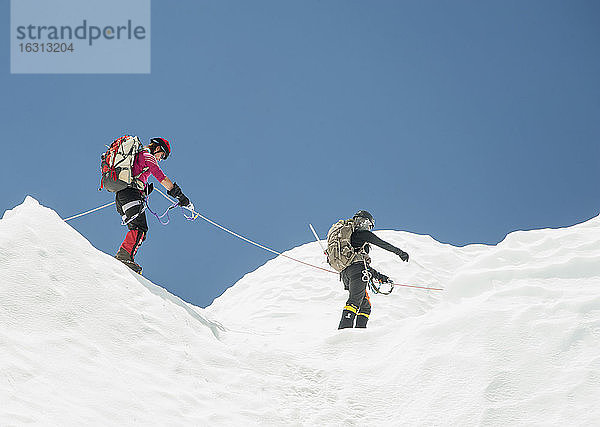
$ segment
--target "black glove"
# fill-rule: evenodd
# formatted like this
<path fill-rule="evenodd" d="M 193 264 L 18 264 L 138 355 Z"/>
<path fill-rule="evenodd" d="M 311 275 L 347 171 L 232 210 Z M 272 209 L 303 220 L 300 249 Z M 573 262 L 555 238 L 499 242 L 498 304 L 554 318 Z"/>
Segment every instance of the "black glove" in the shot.
<path fill-rule="evenodd" d="M 173 183 L 173 185 L 172 189 L 167 191 L 167 194 L 178 199 L 180 203 L 177 203 L 181 206 L 188 206 L 190 203 L 189 199 L 183 194 L 180 188 L 177 183 Z"/>
<path fill-rule="evenodd" d="M 153 190 L 153 183 L 150 183 L 146 185 L 145 190 L 145 194 L 147 198 L 152 192 Z"/>
<path fill-rule="evenodd" d="M 390 278 L 386 275 L 381 273 L 379 273 L 377 279 L 382 283 L 386 283 L 390 282 Z"/>
<path fill-rule="evenodd" d="M 409 254 L 401 250 L 398 250 L 400 251 L 396 254 L 405 262 L 408 262 L 409 258 Z"/>
<path fill-rule="evenodd" d="M 190 201 L 186 196 L 182 194 L 180 198 L 179 196 L 179 205 L 185 207 L 190 205 Z"/>

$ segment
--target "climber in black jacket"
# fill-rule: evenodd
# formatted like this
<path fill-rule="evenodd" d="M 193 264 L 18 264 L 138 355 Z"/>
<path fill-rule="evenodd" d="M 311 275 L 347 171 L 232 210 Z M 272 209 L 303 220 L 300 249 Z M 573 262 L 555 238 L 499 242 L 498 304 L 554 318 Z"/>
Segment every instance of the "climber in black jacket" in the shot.
<path fill-rule="evenodd" d="M 348 266 L 341 270 L 340 275 L 345 287 L 349 292 L 349 297 L 343 310 L 342 317 L 338 329 L 351 328 L 366 328 L 371 310 L 371 305 L 366 288 L 368 283 L 365 279 L 365 267 L 373 277 L 383 283 L 389 282 L 390 278 L 370 267 L 369 244 L 375 245 L 383 249 L 394 253 L 400 257 L 404 262 L 408 262 L 409 256 L 406 252 L 377 237 L 372 231 L 375 223 L 373 217 L 369 212 L 362 210 L 356 213 L 352 219 L 353 229 L 350 239 L 350 243 L 354 251 L 354 255 Z"/>

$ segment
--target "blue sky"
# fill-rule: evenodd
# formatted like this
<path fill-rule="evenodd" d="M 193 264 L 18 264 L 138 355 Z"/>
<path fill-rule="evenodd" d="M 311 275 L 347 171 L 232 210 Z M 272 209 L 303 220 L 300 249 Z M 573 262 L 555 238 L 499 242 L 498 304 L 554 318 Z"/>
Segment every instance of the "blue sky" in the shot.
<path fill-rule="evenodd" d="M 597 215 L 600 195 L 597 183 L 600 148 L 600 3 L 593 1 L 454 1 L 190 1 L 152 1 L 152 70 L 150 75 L 10 75 L 9 31 L 1 45 L 0 102 L 3 161 L 0 211 L 11 209 L 29 195 L 66 217 L 111 201 L 112 193 L 97 191 L 99 155 L 111 140 L 127 132 L 142 137 L 163 136 L 172 141 L 173 155 L 160 166 L 179 185 L 201 213 L 280 252 L 312 240 L 307 224 L 311 221 L 323 237 L 330 224 L 363 208 L 375 214 L 378 229 L 393 229 L 431 235 L 437 240 L 457 245 L 498 242 L 513 230 L 572 225 Z M 188 301 L 204 307 L 241 277 L 274 257 L 201 221 L 190 223 L 178 216 L 165 228 L 149 217 L 150 233 L 138 256 L 147 277 Z M 96 247 L 113 255 L 125 234 L 113 207 L 70 223 Z M 9 28 L 9 1 L 4 1 L 0 16 L 5 28 Z M 166 208 L 166 200 L 154 194 L 150 205 L 158 210 Z M 427 253 L 410 254 L 426 261 Z"/>

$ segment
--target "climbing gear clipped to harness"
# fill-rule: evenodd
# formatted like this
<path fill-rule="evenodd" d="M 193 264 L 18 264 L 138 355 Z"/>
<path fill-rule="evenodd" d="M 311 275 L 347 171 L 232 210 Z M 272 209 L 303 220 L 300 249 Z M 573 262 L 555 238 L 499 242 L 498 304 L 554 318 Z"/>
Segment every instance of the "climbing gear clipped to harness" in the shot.
<path fill-rule="evenodd" d="M 367 264 L 370 263 L 370 258 L 365 250 L 365 245 L 355 251 L 351 244 L 351 236 L 356 227 L 356 222 L 353 218 L 336 222 L 329 230 L 327 236 L 327 248 L 326 252 L 328 264 L 332 267 L 339 273 L 351 264 L 357 262 L 365 261 Z"/>
<path fill-rule="evenodd" d="M 143 145 L 137 136 L 124 135 L 112 142 L 108 149 L 101 157 L 101 184 L 99 190 L 105 188 L 111 192 L 117 192 L 129 187 L 137 188 L 140 192 L 144 190 L 144 183 L 138 178 L 149 169 L 145 167 L 140 174 L 133 176 L 133 166 L 136 155 L 144 149 Z"/>
<path fill-rule="evenodd" d="M 169 157 L 171 150 L 170 144 L 169 141 L 161 137 L 153 137 L 155 138 L 151 138 L 150 142 L 156 144 L 161 148 L 164 153 L 164 155 L 163 159 L 165 160 Z"/>
<path fill-rule="evenodd" d="M 387 295 L 391 294 L 393 290 L 395 285 L 393 284 L 389 284 L 390 286 L 390 290 L 386 292 L 381 290 L 381 285 L 382 287 L 383 283 L 379 282 L 379 286 L 376 286 L 374 282 L 375 279 L 372 279 L 368 284 L 369 288 L 373 293 L 378 294 Z"/>
<path fill-rule="evenodd" d="M 362 281 L 365 282 L 371 282 L 373 278 L 373 274 L 369 271 L 368 266 L 365 261 L 364 266 L 365 267 L 364 270 L 362 272 Z"/>
<path fill-rule="evenodd" d="M 145 207 L 158 221 L 161 225 L 165 226 L 169 224 L 170 220 L 170 211 L 175 208 L 180 207 L 182 213 L 185 219 L 189 221 L 194 221 L 199 217 L 196 215 L 194 215 L 194 206 L 191 202 L 186 206 L 181 206 L 179 201 L 171 201 L 172 203 L 165 211 L 164 213 L 160 215 L 155 212 L 150 208 L 149 201 L 149 195 L 144 200 Z M 186 210 L 192 213 L 188 216 L 186 214 Z M 156 190 L 160 193 L 164 195 L 160 190 Z M 166 215 L 166 221 L 163 221 L 163 219 Z"/>
<path fill-rule="evenodd" d="M 376 280 L 373 276 L 366 261 L 364 261 L 364 269 L 362 272 L 362 281 L 367 283 L 368 288 L 374 293 L 377 294 L 387 295 L 391 294 L 394 288 L 394 285 L 390 284 L 390 290 L 386 292 L 381 290 L 381 287 L 383 283 L 379 280 L 377 280 L 379 282 L 379 286 L 375 286 L 374 280 Z"/>
<path fill-rule="evenodd" d="M 148 202 L 148 198 L 146 198 L 145 201 L 145 205 L 148 210 L 158 221 L 161 225 L 165 226 L 169 224 L 170 220 L 170 216 L 169 214 L 170 210 L 175 208 L 178 206 L 178 202 L 175 202 L 170 205 L 162 215 L 159 215 L 153 211 L 150 207 Z M 167 217 L 165 222 L 163 222 L 162 218 L 166 216 Z M 185 212 L 184 215 L 185 217 Z"/>

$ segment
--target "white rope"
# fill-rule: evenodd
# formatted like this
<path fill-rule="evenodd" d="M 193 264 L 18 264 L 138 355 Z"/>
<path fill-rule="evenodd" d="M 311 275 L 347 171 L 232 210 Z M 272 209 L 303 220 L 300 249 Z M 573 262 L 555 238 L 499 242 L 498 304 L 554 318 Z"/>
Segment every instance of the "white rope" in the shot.
<path fill-rule="evenodd" d="M 190 219 L 194 220 L 199 217 L 211 224 L 224 231 L 230 234 L 255 246 L 277 255 L 281 256 L 308 266 L 312 267 L 331 273 L 338 274 L 337 272 L 318 266 L 311 264 L 295 258 L 289 256 L 260 244 L 249 239 L 223 226 L 200 214 L 194 210 L 188 208 L 194 215 L 194 217 Z M 172 203 L 176 202 L 157 188 L 154 189 L 161 194 L 168 200 Z"/>
<path fill-rule="evenodd" d="M 194 215 L 193 220 L 199 217 L 222 230 L 235 236 L 236 237 L 256 246 L 272 253 L 276 255 L 282 255 L 282 253 L 269 248 L 265 246 L 255 242 L 241 235 L 230 230 L 223 226 L 200 214 L 191 208 L 190 210 Z M 64 222 L 87 215 L 112 205 L 117 202 L 112 202 L 91 210 L 72 216 L 63 220 Z M 157 191 L 172 203 L 176 202 L 157 188 L 154 189 Z M 290 257 L 284 255 L 285 257 L 290 258 Z"/>
<path fill-rule="evenodd" d="M 195 211 L 194 209 L 186 208 L 191 211 L 194 216 L 192 217 L 188 217 L 188 219 L 194 220 L 199 217 L 218 228 L 248 243 L 272 253 L 306 265 L 312 267 L 331 273 L 338 274 L 337 272 L 299 260 L 267 247 L 251 240 L 219 224 Z M 117 202 L 112 202 L 88 211 L 63 219 L 64 222 L 87 215 L 112 205 Z M 154 189 L 172 203 L 176 202 L 157 188 Z M 409 287 L 422 288 L 421 286 L 407 285 L 393 284 L 393 286 L 405 286 Z M 426 269 L 422 265 L 412 260 L 420 267 Z M 424 289 L 444 290 L 442 289 L 428 288 Z M 311 225 L 311 229 L 314 231 Z M 317 237 L 315 232 L 315 237 Z"/>
<path fill-rule="evenodd" d="M 251 240 L 234 232 L 219 224 L 205 217 L 194 210 L 190 210 L 194 215 L 193 220 L 199 217 L 203 219 L 213 225 L 228 233 L 229 233 L 249 243 L 268 251 L 277 255 L 281 255 L 281 253 L 262 245 Z M 172 203 L 175 203 L 175 201 L 158 189 L 156 188 L 154 189 L 161 194 L 168 200 Z"/>
<path fill-rule="evenodd" d="M 107 207 L 112 205 L 116 203 L 117 202 L 112 202 L 99 207 L 85 212 L 80 214 L 75 215 L 65 219 L 62 220 L 65 221 L 65 222 L 82 216 L 95 212 L 99 210 Z"/>

